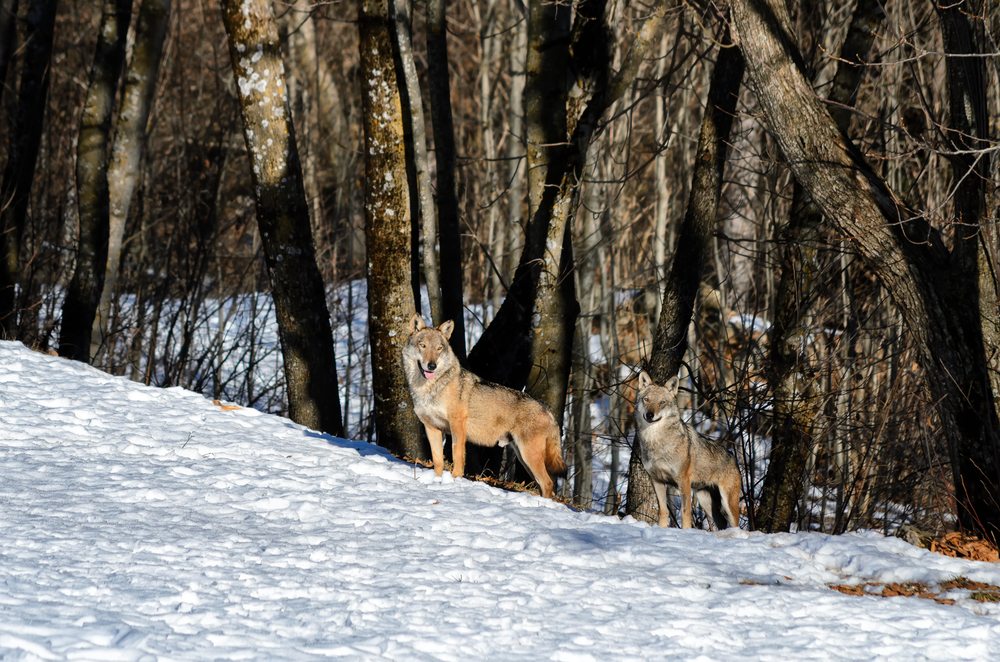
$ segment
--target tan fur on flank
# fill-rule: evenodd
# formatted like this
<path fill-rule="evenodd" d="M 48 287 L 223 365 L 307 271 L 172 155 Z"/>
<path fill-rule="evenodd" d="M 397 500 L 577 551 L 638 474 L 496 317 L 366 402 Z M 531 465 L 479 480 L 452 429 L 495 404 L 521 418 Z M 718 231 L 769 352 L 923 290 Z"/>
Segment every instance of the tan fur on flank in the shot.
<path fill-rule="evenodd" d="M 443 474 L 443 434 L 448 433 L 452 437 L 453 477 L 462 477 L 464 470 L 466 440 L 484 446 L 513 444 L 519 459 L 538 484 L 542 495 L 551 498 L 554 494 L 553 476 L 565 475 L 566 469 L 560 446 L 560 432 L 552 414 L 543 404 L 520 392 L 484 381 L 462 367 L 448 342 L 454 328 L 453 321 L 447 321 L 436 328 L 427 326 L 422 317 L 415 315 L 410 320 L 408 341 L 403 350 L 403 364 L 416 414 L 424 426 L 430 445 L 435 475 Z"/>
<path fill-rule="evenodd" d="M 673 377 L 663 385 L 656 385 L 646 372 L 641 372 L 638 379 L 638 391 L 636 399 L 635 421 L 643 466 L 651 478 L 658 503 L 659 526 L 668 526 L 668 517 L 666 489 L 668 485 L 680 488 L 682 500 L 682 528 L 690 528 L 692 524 L 692 489 L 696 491 L 699 502 L 719 529 L 739 526 L 739 501 L 741 490 L 741 479 L 735 460 L 721 446 L 701 438 L 681 418 L 677 403 L 678 377 Z"/>

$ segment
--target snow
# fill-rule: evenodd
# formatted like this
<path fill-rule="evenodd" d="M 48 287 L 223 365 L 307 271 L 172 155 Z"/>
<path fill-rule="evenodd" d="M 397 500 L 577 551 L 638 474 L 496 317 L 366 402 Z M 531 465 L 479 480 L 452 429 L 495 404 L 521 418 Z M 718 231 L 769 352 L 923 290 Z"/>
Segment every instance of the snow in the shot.
<path fill-rule="evenodd" d="M 935 585 L 957 577 L 1000 585 L 1000 566 L 947 558 L 868 531 L 840 536 L 664 529 L 580 511 L 535 495 L 502 491 L 465 479 L 436 481 L 430 471 L 407 464 L 366 443 L 332 438 L 252 409 L 221 406 L 185 389 L 147 387 L 8 342 L 0 344 L 0 660 L 392 659 L 415 660 L 513 659 L 588 660 L 625 659 L 999 659 L 1000 604 L 973 601 L 967 591 L 950 591 L 952 606 L 914 597 L 848 596 L 828 585 L 912 581 Z"/>

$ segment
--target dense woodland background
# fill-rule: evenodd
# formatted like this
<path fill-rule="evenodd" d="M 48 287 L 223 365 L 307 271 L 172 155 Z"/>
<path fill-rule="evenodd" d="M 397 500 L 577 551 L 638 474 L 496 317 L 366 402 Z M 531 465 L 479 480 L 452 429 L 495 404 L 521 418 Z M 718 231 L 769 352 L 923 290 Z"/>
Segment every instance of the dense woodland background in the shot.
<path fill-rule="evenodd" d="M 584 506 L 647 517 L 655 510 L 642 470 L 629 463 L 631 377 L 643 365 L 661 382 L 680 369 L 698 430 L 733 449 L 744 475 L 745 517 L 754 529 L 842 531 L 864 527 L 934 533 L 959 526 L 995 537 L 1000 528 L 1000 344 L 997 138 L 1000 133 L 1000 6 L 987 0 L 649 2 L 508 0 L 417 1 L 0 0 L 0 160 L 3 164 L 0 311 L 2 335 L 150 383 L 177 385 L 278 413 L 316 428 L 374 441 L 416 459 L 428 455 L 408 402 L 398 358 L 403 326 L 413 310 L 429 309 L 435 322 L 460 319 L 455 348 L 483 377 L 531 392 L 560 413 L 570 474 L 562 495 Z M 485 473 L 510 473 L 510 462 L 484 453 L 476 466 Z"/>

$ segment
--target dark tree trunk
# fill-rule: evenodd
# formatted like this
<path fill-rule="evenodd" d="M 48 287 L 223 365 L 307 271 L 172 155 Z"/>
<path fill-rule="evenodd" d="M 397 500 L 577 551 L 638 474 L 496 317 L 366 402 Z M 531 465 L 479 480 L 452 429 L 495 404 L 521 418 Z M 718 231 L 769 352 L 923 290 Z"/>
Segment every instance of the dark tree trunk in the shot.
<path fill-rule="evenodd" d="M 461 360 L 466 357 L 464 316 L 463 276 L 458 207 L 455 178 L 456 158 L 450 91 L 446 26 L 445 0 L 427 0 L 427 71 L 436 165 L 437 203 L 441 298 L 441 316 L 443 320 L 452 319 L 456 324 L 450 340 L 452 347 Z"/>
<path fill-rule="evenodd" d="M 11 132 L 7 161 L 0 186 L 0 338 L 15 338 L 17 334 L 17 314 L 16 289 L 20 274 L 20 251 L 26 228 L 30 192 L 41 141 L 49 83 L 49 73 L 57 0 L 33 0 L 28 4 L 23 62 L 16 109 Z"/>
<path fill-rule="evenodd" d="M 752 82 L 766 122 L 795 177 L 826 216 L 851 241 L 881 279 L 902 312 L 938 408 L 951 457 L 960 523 L 964 528 L 978 530 L 995 539 L 1000 533 L 1000 506 L 995 486 L 1000 483 L 1000 428 L 984 350 L 978 296 L 978 281 L 962 277 L 938 232 L 923 219 L 904 208 L 851 142 L 843 135 L 795 63 L 798 57 L 785 5 L 781 0 L 731 0 L 733 20 Z"/>
<path fill-rule="evenodd" d="M 287 89 L 278 38 L 278 31 L 270 0 L 223 0 L 222 6 L 232 65 L 240 100 L 246 145 L 250 157 L 258 223 L 270 279 L 281 342 L 290 419 L 300 424 L 335 435 L 343 432 L 331 326 L 323 284 L 317 265 L 299 159 L 290 114 Z"/>
<path fill-rule="evenodd" d="M 754 511 L 753 524 L 763 531 L 789 531 L 804 491 L 814 423 L 821 412 L 820 394 L 815 387 L 815 380 L 796 369 L 802 338 L 807 331 L 801 328 L 801 320 L 811 300 L 810 294 L 821 288 L 819 261 L 821 257 L 815 248 L 820 235 L 822 216 L 820 210 L 808 200 L 801 186 L 796 182 L 789 225 L 785 228 L 781 253 L 781 274 L 777 289 L 772 328 L 770 332 L 770 371 L 768 377 L 774 400 L 773 404 L 772 449 L 762 488 L 761 500 Z M 886 16 L 879 0 L 860 0 L 856 6 L 840 55 L 830 94 L 830 111 L 841 132 L 847 133 L 858 88 L 873 41 Z"/>
<path fill-rule="evenodd" d="M 76 177 L 79 230 L 75 268 L 62 309 L 59 348 L 59 355 L 85 362 L 90 360 L 92 328 L 103 285 L 109 234 L 109 199 L 107 169 L 109 157 L 110 132 L 115 96 L 125 56 L 125 43 L 131 16 L 132 0 L 104 0 L 98 40 L 82 114 L 77 147 Z"/>
<path fill-rule="evenodd" d="M 982 2 L 964 2 L 955 3 L 934 3 L 940 17 L 945 46 L 949 103 L 949 123 L 945 131 L 954 153 L 951 158 L 954 184 L 954 211 L 955 267 L 967 282 L 978 281 L 979 314 L 982 320 L 983 339 L 987 357 L 992 357 L 991 365 L 992 387 L 995 393 L 1000 393 L 1000 302 L 996 266 L 991 261 L 983 225 L 988 221 L 986 193 L 990 184 L 991 162 L 987 92 L 986 62 L 982 23 L 972 26 L 968 16 L 983 17 Z"/>
<path fill-rule="evenodd" d="M 14 52 L 17 33 L 16 28 L 16 23 L 18 0 L 0 0 L 0 101 L 2 101 L 6 88 L 6 78 L 10 59 Z"/>
<path fill-rule="evenodd" d="M 666 12 L 661 8 L 646 20 L 624 57 L 620 71 L 610 74 L 610 51 L 602 1 L 596 0 L 582 4 L 576 29 L 570 30 L 569 8 L 546 2 L 530 2 L 528 14 L 528 50 L 524 96 L 529 194 L 529 221 L 524 249 L 507 296 L 493 321 L 471 352 L 469 362 L 480 375 L 515 388 L 533 382 L 538 394 L 555 412 L 562 409 L 566 376 L 553 372 L 568 370 L 573 324 L 578 308 L 570 285 L 564 282 L 573 261 L 563 237 L 571 226 L 589 149 L 604 113 L 632 86 L 639 66 L 662 28 Z M 583 82 L 583 95 L 570 101 L 567 95 L 570 39 L 575 56 L 574 67 Z M 556 379 L 556 388 L 546 382 Z"/>
<path fill-rule="evenodd" d="M 531 0 L 528 4 L 527 20 L 528 42 L 524 96 L 529 213 L 528 230 L 522 255 L 506 297 L 495 318 L 469 353 L 469 365 L 478 375 L 519 390 L 526 384 L 531 364 L 531 315 L 535 305 L 539 278 L 545 256 L 545 243 L 549 230 L 549 220 L 557 189 L 565 167 L 564 145 L 566 141 L 567 68 L 569 63 L 570 7 L 543 0 Z M 552 271 L 557 273 L 560 255 L 555 255 Z M 555 246 L 563 246 L 561 233 Z"/>
<path fill-rule="evenodd" d="M 359 20 L 365 141 L 365 226 L 368 251 L 367 266 L 369 318 L 375 425 L 379 444 L 401 456 L 427 458 L 429 453 L 412 406 L 401 360 L 402 349 L 407 340 L 406 325 L 415 310 L 410 274 L 411 221 L 404 141 L 403 113 L 393 52 L 393 22 L 390 16 L 388 0 L 362 0 Z"/>
<path fill-rule="evenodd" d="M 712 74 L 705 113 L 701 124 L 691 191 L 663 292 L 661 310 L 654 336 L 648 369 L 653 380 L 660 384 L 677 374 L 687 346 L 687 332 L 699 286 L 711 249 L 713 234 L 717 221 L 723 171 L 728 152 L 728 143 L 744 70 L 743 56 L 732 44 L 727 31 Z M 635 515 L 656 512 L 655 498 L 650 480 L 641 463 L 640 453 L 634 451 L 630 457 L 626 512 Z"/>

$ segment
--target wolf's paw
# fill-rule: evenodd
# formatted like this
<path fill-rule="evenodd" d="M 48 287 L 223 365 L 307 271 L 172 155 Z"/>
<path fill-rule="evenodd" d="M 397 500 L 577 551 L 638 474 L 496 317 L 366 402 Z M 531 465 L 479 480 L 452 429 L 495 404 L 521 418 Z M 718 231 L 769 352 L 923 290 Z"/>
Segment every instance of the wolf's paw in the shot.
<path fill-rule="evenodd" d="M 434 475 L 431 471 L 426 471 L 424 472 L 417 472 L 417 480 L 421 483 L 427 485 L 436 484 L 440 484 L 442 481 L 442 477 Z"/>
<path fill-rule="evenodd" d="M 436 482 L 439 482 L 443 484 L 453 484 L 455 481 L 455 479 L 451 473 L 447 472 L 442 474 Z"/>

